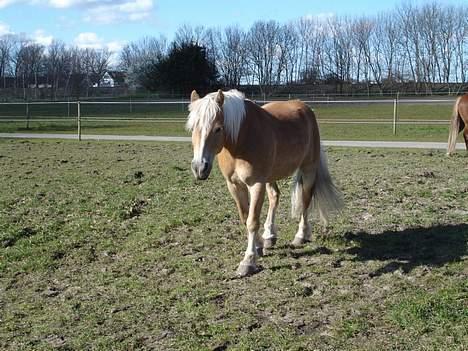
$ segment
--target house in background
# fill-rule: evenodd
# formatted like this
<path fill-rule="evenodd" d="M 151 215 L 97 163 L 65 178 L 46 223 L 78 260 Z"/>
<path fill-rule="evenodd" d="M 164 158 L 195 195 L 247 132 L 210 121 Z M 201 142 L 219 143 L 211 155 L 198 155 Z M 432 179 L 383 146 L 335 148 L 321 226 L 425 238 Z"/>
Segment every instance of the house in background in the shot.
<path fill-rule="evenodd" d="M 100 79 L 99 83 L 95 83 L 92 87 L 111 87 L 109 88 L 120 87 L 125 86 L 125 72 L 115 71 L 106 71 L 101 79 Z"/>

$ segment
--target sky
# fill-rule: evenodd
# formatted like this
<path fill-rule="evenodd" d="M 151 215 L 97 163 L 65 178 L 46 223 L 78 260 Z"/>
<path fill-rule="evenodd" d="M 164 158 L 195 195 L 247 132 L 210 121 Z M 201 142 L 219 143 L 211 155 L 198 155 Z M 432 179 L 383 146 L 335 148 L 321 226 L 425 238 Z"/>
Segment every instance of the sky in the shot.
<path fill-rule="evenodd" d="M 112 51 L 119 51 L 126 43 L 147 36 L 158 36 L 162 34 L 171 40 L 178 27 L 184 24 L 223 28 L 228 25 L 238 25 L 247 29 L 257 20 L 276 20 L 282 23 L 305 16 L 352 16 L 371 15 L 395 9 L 405 1 L 415 4 L 422 4 L 430 0 L 350 0 L 346 1 L 326 0 L 237 0 L 233 1 L 219 0 L 198 0 L 194 1 L 168 0 L 0 0 L 0 35 L 10 33 L 23 33 L 36 42 L 47 45 L 54 39 L 61 40 L 68 44 L 84 48 L 108 48 Z M 438 0 L 442 4 L 463 4 L 467 0 Z"/>

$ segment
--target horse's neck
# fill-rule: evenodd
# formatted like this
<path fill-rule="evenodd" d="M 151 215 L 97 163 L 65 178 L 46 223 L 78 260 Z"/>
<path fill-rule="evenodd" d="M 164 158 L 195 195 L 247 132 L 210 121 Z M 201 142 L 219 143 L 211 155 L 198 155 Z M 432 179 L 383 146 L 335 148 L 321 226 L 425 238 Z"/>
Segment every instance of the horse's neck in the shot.
<path fill-rule="evenodd" d="M 231 136 L 227 135 L 225 136 L 224 147 L 230 154 L 235 155 L 237 154 L 239 148 L 244 141 L 244 133 L 246 133 L 248 128 L 252 128 L 251 118 L 255 113 L 255 109 L 260 108 L 254 103 L 249 100 L 245 100 L 245 115 L 239 128 L 239 132 L 237 136 L 236 140 L 232 140 Z"/>
<path fill-rule="evenodd" d="M 236 140 L 232 140 L 227 134 L 224 144 L 224 150 L 234 158 L 242 158 L 245 154 L 250 152 L 252 148 L 256 148 L 258 141 L 262 138 L 265 133 L 268 134 L 268 131 L 271 127 L 271 125 L 263 123 L 265 120 L 266 114 L 265 110 L 250 100 L 246 100 L 245 105 L 246 113 L 239 130 L 238 136 Z"/>

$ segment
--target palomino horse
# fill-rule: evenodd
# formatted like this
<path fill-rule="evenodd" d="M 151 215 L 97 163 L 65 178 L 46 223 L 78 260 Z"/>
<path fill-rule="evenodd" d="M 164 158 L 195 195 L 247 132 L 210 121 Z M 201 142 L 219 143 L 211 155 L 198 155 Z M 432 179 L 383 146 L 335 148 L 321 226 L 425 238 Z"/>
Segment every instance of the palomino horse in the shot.
<path fill-rule="evenodd" d="M 312 232 L 308 219 L 309 208 L 312 202 L 317 206 L 322 219 L 326 220 L 328 214 L 342 206 L 341 195 L 333 183 L 328 170 L 325 154 L 321 146 L 317 122 L 311 109 L 301 101 L 274 102 L 261 107 L 246 99 L 243 94 L 235 90 L 225 92 L 219 91 L 200 98 L 196 91 L 192 91 L 187 128 L 192 131 L 192 140 L 194 155 L 191 166 L 194 175 L 197 179 L 204 180 L 209 176 L 215 155 L 230 192 L 236 203 L 241 221 L 246 224 L 248 235 L 248 243 L 244 258 L 238 267 L 237 274 L 242 277 L 257 272 L 257 255 L 263 254 L 263 248 L 270 248 L 276 243 L 277 233 L 274 221 L 279 198 L 279 192 L 276 181 L 296 173 L 292 193 L 293 215 L 300 215 L 300 224 L 292 244 L 298 246 L 310 240 Z M 260 215 L 265 193 L 269 194 L 269 207 L 262 238 L 259 234 Z"/>
<path fill-rule="evenodd" d="M 458 97 L 454 105 L 451 123 L 448 142 L 448 146 L 447 153 L 448 155 L 452 154 L 455 150 L 456 146 L 456 142 L 458 134 L 463 130 L 464 139 L 467 151 L 468 151 L 468 94 Z"/>

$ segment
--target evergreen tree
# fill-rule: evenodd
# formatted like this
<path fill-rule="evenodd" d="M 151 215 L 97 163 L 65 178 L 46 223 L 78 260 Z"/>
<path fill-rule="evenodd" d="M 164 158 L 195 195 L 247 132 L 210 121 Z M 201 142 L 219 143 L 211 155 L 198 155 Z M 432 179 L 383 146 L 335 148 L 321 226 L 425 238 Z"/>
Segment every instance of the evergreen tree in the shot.
<path fill-rule="evenodd" d="M 173 44 L 169 54 L 158 61 L 153 63 L 147 67 L 144 82 L 145 87 L 152 91 L 163 90 L 179 94 L 188 94 L 194 89 L 203 93 L 211 90 L 217 84 L 217 73 L 215 63 L 210 60 L 204 47 L 193 43 L 182 43 L 178 45 Z"/>

